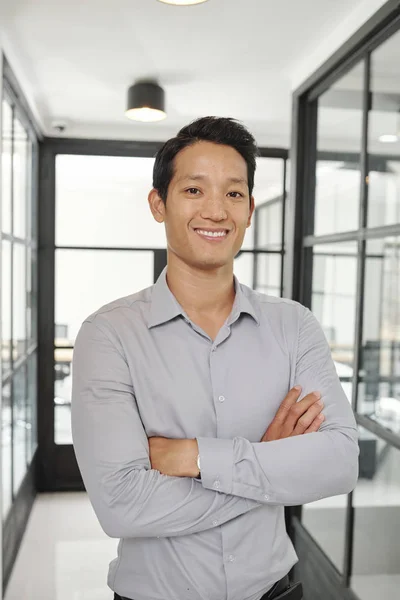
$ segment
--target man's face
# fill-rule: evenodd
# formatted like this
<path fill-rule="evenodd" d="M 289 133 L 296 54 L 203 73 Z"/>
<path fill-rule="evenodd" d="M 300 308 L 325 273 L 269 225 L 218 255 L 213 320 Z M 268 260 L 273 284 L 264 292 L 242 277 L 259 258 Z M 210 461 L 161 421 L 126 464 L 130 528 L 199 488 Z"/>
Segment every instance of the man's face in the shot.
<path fill-rule="evenodd" d="M 166 206 L 155 190 L 150 191 L 149 202 L 153 215 L 157 221 L 165 223 L 168 248 L 176 257 L 189 266 L 210 270 L 233 265 L 233 260 L 242 245 L 246 229 L 251 223 L 251 217 L 254 210 L 254 199 L 249 197 L 247 165 L 242 156 L 232 147 L 201 141 L 182 150 L 175 158 L 174 175 L 169 186 Z"/>

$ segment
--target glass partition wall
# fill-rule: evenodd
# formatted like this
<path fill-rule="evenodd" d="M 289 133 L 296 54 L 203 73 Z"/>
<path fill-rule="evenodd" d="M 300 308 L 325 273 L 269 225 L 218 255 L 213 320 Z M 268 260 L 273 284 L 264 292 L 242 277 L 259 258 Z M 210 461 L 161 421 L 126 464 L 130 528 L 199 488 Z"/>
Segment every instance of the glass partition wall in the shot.
<path fill-rule="evenodd" d="M 400 60 L 400 33 L 398 24 L 394 23 L 385 32 L 376 36 L 333 75 L 304 94 L 303 114 L 306 120 L 304 139 L 305 156 L 298 159 L 297 168 L 305 172 L 302 190 L 297 193 L 297 216 L 302 220 L 301 246 L 299 250 L 296 298 L 311 308 L 324 329 L 344 391 L 355 412 L 360 434 L 360 477 L 354 493 L 314 502 L 297 511 L 294 522 L 300 559 L 298 573 L 304 580 L 307 600 L 320 598 L 323 576 L 337 583 L 328 598 L 388 599 L 399 596 L 400 582 L 400 407 Z M 313 552 L 321 567 L 321 572 L 315 575 L 315 582 L 307 574 Z"/>
<path fill-rule="evenodd" d="M 38 350 L 37 333 L 37 219 L 36 201 L 37 139 L 28 117 L 8 81 L 2 81 L 1 132 L 1 163 L 0 274 L 1 306 L 0 323 L 1 345 L 1 458 L 3 550 L 3 584 L 7 581 L 34 494 L 34 459 L 37 448 L 37 354 Z"/>

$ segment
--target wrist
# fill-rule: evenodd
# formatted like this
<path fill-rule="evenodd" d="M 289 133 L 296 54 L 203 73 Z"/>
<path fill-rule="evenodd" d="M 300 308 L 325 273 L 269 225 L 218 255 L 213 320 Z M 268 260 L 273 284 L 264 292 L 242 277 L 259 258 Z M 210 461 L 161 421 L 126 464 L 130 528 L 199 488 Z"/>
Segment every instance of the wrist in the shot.
<path fill-rule="evenodd" d="M 196 439 L 190 439 L 188 447 L 187 456 L 186 476 L 196 478 L 199 476 L 199 469 L 197 465 L 198 455 L 199 457 L 199 451 L 198 444 Z"/>

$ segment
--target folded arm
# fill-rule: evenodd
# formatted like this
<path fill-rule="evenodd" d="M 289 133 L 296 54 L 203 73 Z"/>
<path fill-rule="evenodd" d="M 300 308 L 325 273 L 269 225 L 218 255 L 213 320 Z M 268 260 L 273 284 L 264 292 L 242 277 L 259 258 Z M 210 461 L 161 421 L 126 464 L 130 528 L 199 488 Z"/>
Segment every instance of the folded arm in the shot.
<path fill-rule="evenodd" d="M 336 373 L 329 346 L 317 321 L 308 309 L 300 307 L 302 313 L 298 338 L 295 383 L 302 386 L 303 396 L 315 390 L 320 392 L 325 406 L 324 411 L 325 420 L 318 432 L 268 442 L 252 443 L 243 438 L 225 439 L 197 438 L 201 462 L 202 484 L 206 489 L 217 489 L 227 494 L 231 494 L 268 504 L 300 505 L 326 497 L 348 493 L 355 487 L 358 475 L 358 434 L 353 413 Z"/>
<path fill-rule="evenodd" d="M 191 534 L 212 528 L 260 506 L 257 502 L 231 495 L 227 495 L 205 489 L 200 482 L 190 478 L 168 477 L 150 467 L 148 440 L 141 421 L 134 394 L 129 370 L 116 336 L 102 325 L 86 320 L 76 339 L 73 362 L 72 417 L 73 442 L 77 460 L 88 495 L 102 527 L 110 537 L 165 537 Z"/>

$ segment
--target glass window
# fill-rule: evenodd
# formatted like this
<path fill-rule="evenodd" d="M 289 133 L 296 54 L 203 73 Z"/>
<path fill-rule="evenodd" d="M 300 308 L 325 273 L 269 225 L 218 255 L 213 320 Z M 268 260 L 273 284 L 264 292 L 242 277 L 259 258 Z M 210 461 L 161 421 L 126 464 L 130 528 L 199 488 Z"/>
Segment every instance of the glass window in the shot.
<path fill-rule="evenodd" d="M 72 444 L 71 419 L 71 402 L 72 380 L 72 362 L 73 350 L 68 348 L 59 348 L 55 350 L 55 395 L 54 399 L 55 405 L 55 444 Z"/>
<path fill-rule="evenodd" d="M 55 300 L 56 334 L 55 346 L 61 346 L 72 345 L 84 319 L 102 306 L 121 297 L 133 294 L 153 284 L 153 252 L 145 251 L 117 251 L 81 250 L 57 250 L 56 255 L 56 279 Z"/>
<path fill-rule="evenodd" d="M 27 249 L 27 326 L 27 338 L 29 345 L 37 343 L 37 251 L 29 247 Z"/>
<path fill-rule="evenodd" d="M 335 244 L 314 246 L 312 290 L 312 310 L 319 321 L 329 342 L 336 368 L 344 390 L 351 403 L 352 379 L 354 363 L 354 344 L 356 296 L 357 246 L 356 242 L 342 242 Z M 337 496 L 308 504 L 304 508 L 302 522 L 339 571 L 343 570 L 345 546 L 347 496 Z"/>
<path fill-rule="evenodd" d="M 317 155 L 315 191 L 314 235 L 320 235 L 358 229 L 360 193 L 360 156 L 361 150 L 364 64 L 359 64 L 327 90 L 318 100 Z"/>
<path fill-rule="evenodd" d="M 254 260 L 254 254 L 245 252 L 247 253 L 241 253 L 234 261 L 234 274 L 238 279 L 240 283 L 252 288 L 253 286 Z"/>
<path fill-rule="evenodd" d="M 2 263 L 1 284 L 1 300 L 2 304 L 1 319 L 2 349 L 2 379 L 10 372 L 11 366 L 11 345 L 12 341 L 11 326 L 11 241 L 3 240 L 1 245 L 2 247 L 2 254 L 1 259 Z"/>
<path fill-rule="evenodd" d="M 398 596 L 398 588 L 400 577 L 400 546 L 399 542 L 400 530 L 400 451 L 366 430 L 360 427 L 360 479 L 353 494 L 354 516 L 353 565 L 351 586 L 360 600 L 369 600 L 374 597 L 383 600 L 390 600 Z"/>
<path fill-rule="evenodd" d="M 121 297 L 133 294 L 153 284 L 154 268 L 154 254 L 150 251 L 58 250 L 56 254 L 56 269 L 55 312 L 56 316 L 55 363 L 55 442 L 62 444 L 72 444 L 70 420 L 72 349 L 67 347 L 74 345 L 75 339 L 84 319 L 104 305 Z"/>
<path fill-rule="evenodd" d="M 257 274 L 256 285 L 256 290 L 262 293 L 279 297 L 281 294 L 281 279 L 282 259 L 280 254 L 273 254 L 259 253 L 256 258 L 256 270 Z"/>
<path fill-rule="evenodd" d="M 164 225 L 156 223 L 150 211 L 147 200 L 152 183 L 153 158 L 58 155 L 56 161 L 56 245 L 64 245 L 112 247 L 113 246 L 166 248 Z"/>
<path fill-rule="evenodd" d="M 35 352 L 28 358 L 27 369 L 28 367 L 27 382 L 27 415 L 26 419 L 27 437 L 27 462 L 30 463 L 36 450 L 37 444 L 37 352 Z"/>
<path fill-rule="evenodd" d="M 12 419 L 11 396 L 11 385 L 9 384 L 4 386 L 2 392 L 2 504 L 3 520 L 5 519 L 12 504 Z"/>
<path fill-rule="evenodd" d="M 267 248 L 277 250 L 281 249 L 283 244 L 282 233 L 283 203 L 283 196 L 275 200 L 270 201 L 257 209 L 257 248 Z"/>
<path fill-rule="evenodd" d="M 26 473 L 27 467 L 26 436 L 27 426 L 26 399 L 26 362 L 17 372 L 14 376 L 13 381 L 13 469 L 14 479 L 13 486 L 14 494 L 16 494 Z"/>
<path fill-rule="evenodd" d="M 12 191 L 11 187 L 12 159 L 12 108 L 6 100 L 2 100 L 2 128 L 1 132 L 2 138 L 2 161 L 1 200 L 2 219 L 1 220 L 1 228 L 4 233 L 10 234 L 12 230 L 11 227 L 11 219 Z"/>
<path fill-rule="evenodd" d="M 13 250 L 14 254 L 13 267 L 13 330 L 14 359 L 16 360 L 26 353 L 26 339 L 27 335 L 26 326 L 26 246 L 20 243 L 14 243 Z"/>
<path fill-rule="evenodd" d="M 28 176 L 28 167 L 30 171 L 28 149 L 29 144 L 27 133 L 19 119 L 15 116 L 14 120 L 13 170 L 13 205 L 14 213 L 13 222 L 14 220 L 13 232 L 16 237 L 26 239 L 27 235 L 27 210 Z"/>
<path fill-rule="evenodd" d="M 275 204 L 281 203 L 283 195 L 283 188 L 284 160 L 279 158 L 258 157 L 257 161 L 253 194 L 255 201 L 256 210 L 269 201 Z M 247 229 L 243 245 L 243 249 L 253 249 L 255 246 L 254 232 L 255 228 L 255 222 L 257 218 L 257 211 L 253 214 L 252 225 Z M 278 228 L 279 245 L 282 243 L 281 236 L 281 224 Z M 261 243 L 260 238 L 256 247 L 260 247 Z"/>
<path fill-rule="evenodd" d="M 367 241 L 364 301 L 364 318 L 362 355 L 357 412 L 368 416 L 392 431 L 400 434 L 400 237 L 390 237 L 382 239 L 375 239 Z"/>
<path fill-rule="evenodd" d="M 369 114 L 369 134 L 368 138 L 369 166 L 368 226 L 372 227 L 400 223 L 400 114 L 399 110 L 400 78 L 400 65 L 397 59 L 400 51 L 400 33 L 397 33 L 371 54 L 371 92 L 372 108 Z"/>

